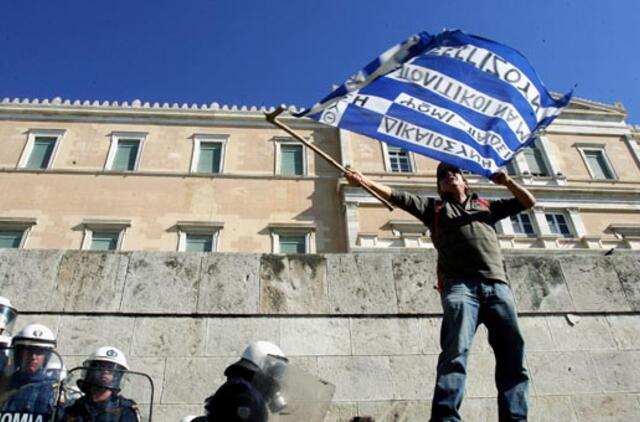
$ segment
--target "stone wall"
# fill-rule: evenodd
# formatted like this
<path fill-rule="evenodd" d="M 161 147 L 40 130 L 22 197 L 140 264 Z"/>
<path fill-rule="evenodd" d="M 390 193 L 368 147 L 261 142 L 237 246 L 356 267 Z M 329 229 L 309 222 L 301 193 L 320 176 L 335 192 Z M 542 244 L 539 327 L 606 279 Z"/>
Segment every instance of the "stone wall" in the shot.
<path fill-rule="evenodd" d="M 427 421 L 435 374 L 441 309 L 437 292 L 433 289 L 435 257 L 431 251 L 412 254 L 373 253 L 281 256 L 271 255 L 157 253 L 145 252 L 113 253 L 36 250 L 0 250 L 0 294 L 9 297 L 22 313 L 16 328 L 35 321 L 49 325 L 59 336 L 59 350 L 71 368 L 98 346 L 110 344 L 126 351 L 133 369 L 151 374 L 156 386 L 154 422 L 175 422 L 186 414 L 201 414 L 202 400 L 223 382 L 223 369 L 235 360 L 249 340 L 264 339 L 277 343 L 297 363 L 338 386 L 328 421 L 345 421 L 357 414 L 375 415 L 377 421 Z M 520 322 L 527 342 L 527 362 L 531 376 L 531 420 L 560 422 L 615 421 L 640 420 L 640 253 L 615 253 L 611 256 L 560 253 L 506 255 L 506 265 L 521 316 Z M 472 352 L 463 413 L 468 421 L 497 421 L 493 375 L 493 356 L 481 327 Z"/>

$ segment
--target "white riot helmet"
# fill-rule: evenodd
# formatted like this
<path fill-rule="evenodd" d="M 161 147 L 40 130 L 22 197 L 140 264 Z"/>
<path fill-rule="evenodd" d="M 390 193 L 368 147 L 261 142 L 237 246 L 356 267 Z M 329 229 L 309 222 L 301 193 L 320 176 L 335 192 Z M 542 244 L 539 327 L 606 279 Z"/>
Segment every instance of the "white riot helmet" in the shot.
<path fill-rule="evenodd" d="M 11 342 L 11 337 L 13 332 L 13 328 L 18 311 L 12 306 L 10 300 L 0 295 L 0 346 L 8 346 Z"/>
<path fill-rule="evenodd" d="M 41 324 L 29 324 L 20 330 L 12 339 L 12 346 L 17 347 L 31 347 L 54 350 L 56 346 L 56 339 L 51 329 Z"/>
<path fill-rule="evenodd" d="M 287 402 L 280 391 L 280 385 L 288 366 L 288 360 L 282 350 L 274 344 L 266 341 L 257 341 L 248 345 L 244 351 L 238 364 L 250 369 L 253 364 L 259 371 L 260 375 L 254 379 L 254 383 L 267 399 L 269 408 L 272 413 L 279 413 L 287 406 Z"/>
<path fill-rule="evenodd" d="M 83 362 L 83 366 L 90 366 L 92 362 L 109 362 L 121 366 L 124 371 L 129 369 L 126 358 L 123 352 L 115 347 L 109 346 L 105 346 L 97 349 Z"/>
<path fill-rule="evenodd" d="M 121 381 L 125 371 L 129 369 L 124 353 L 120 350 L 111 346 L 105 346 L 97 349 L 82 363 L 85 369 L 82 379 L 77 380 L 78 385 L 83 392 L 90 385 L 119 391 Z"/>
<path fill-rule="evenodd" d="M 248 345 L 245 349 L 241 357 L 242 358 L 252 363 L 261 371 L 265 371 L 268 360 L 268 356 L 279 358 L 286 362 L 288 361 L 282 350 L 274 344 L 266 341 L 257 341 Z"/>
<path fill-rule="evenodd" d="M 56 338 L 52 331 L 47 327 L 41 324 L 29 324 L 23 328 L 12 338 L 12 342 L 14 357 L 14 361 L 22 370 L 42 372 L 46 367 L 56 346 Z M 38 351 L 37 353 L 43 354 L 45 358 L 41 367 L 37 368 L 26 369 L 23 359 L 28 351 Z"/>
<path fill-rule="evenodd" d="M 45 370 L 45 374 L 47 378 L 52 379 L 56 379 L 54 380 L 60 381 L 64 380 L 67 376 L 68 372 L 67 368 L 63 364 L 63 363 L 59 361 L 51 362 Z"/>

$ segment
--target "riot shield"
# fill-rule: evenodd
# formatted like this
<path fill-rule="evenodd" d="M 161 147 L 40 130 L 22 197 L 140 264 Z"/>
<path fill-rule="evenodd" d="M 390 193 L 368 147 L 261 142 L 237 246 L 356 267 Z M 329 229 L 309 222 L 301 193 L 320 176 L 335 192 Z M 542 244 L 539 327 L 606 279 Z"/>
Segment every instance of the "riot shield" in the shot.
<path fill-rule="evenodd" d="M 34 346 L 0 347 L 0 358 L 2 365 L 0 376 L 0 420 L 35 422 L 53 422 L 56 417 L 56 404 L 58 397 L 63 365 L 61 357 L 53 349 Z"/>
<path fill-rule="evenodd" d="M 328 412 L 335 389 L 334 385 L 317 377 L 301 368 L 289 364 L 280 357 L 268 356 L 264 372 L 268 375 L 267 379 L 275 380 L 274 386 L 269 388 L 262 386 L 256 386 L 260 390 L 271 391 L 268 405 L 270 413 L 268 422 L 297 422 L 301 421 L 310 422 L 322 422 Z"/>
<path fill-rule="evenodd" d="M 94 413 L 100 414 L 100 420 L 114 422 L 131 421 L 138 417 L 140 422 L 151 422 L 152 418 L 154 387 L 152 379 L 146 373 L 110 368 L 109 369 L 83 366 L 71 369 L 61 386 L 61 392 L 58 407 L 60 416 L 57 420 L 63 422 L 71 419 L 80 417 L 89 409 Z"/>

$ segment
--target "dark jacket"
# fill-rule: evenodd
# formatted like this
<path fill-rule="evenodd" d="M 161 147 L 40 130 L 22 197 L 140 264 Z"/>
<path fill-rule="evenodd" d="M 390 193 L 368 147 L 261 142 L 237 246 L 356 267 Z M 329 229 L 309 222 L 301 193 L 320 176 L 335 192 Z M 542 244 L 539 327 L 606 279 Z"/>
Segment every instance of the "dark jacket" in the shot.
<path fill-rule="evenodd" d="M 206 400 L 207 417 L 202 419 L 211 422 L 266 422 L 269 414 L 266 401 L 262 392 L 257 389 L 255 382 L 256 373 L 239 365 L 235 364 L 227 368 L 225 372 L 227 380 L 214 394 Z"/>
<path fill-rule="evenodd" d="M 62 418 L 58 419 L 64 422 L 140 422 L 138 407 L 135 402 L 118 395 L 112 395 L 109 399 L 103 402 L 96 403 L 92 402 L 85 396 L 79 399 L 71 405 L 64 409 Z"/>
<path fill-rule="evenodd" d="M 11 376 L 8 383 L 8 390 L 12 395 L 6 398 L 1 409 L 3 413 L 26 413 L 47 415 L 51 415 L 55 406 L 57 381 L 47 377 L 42 373 L 31 375 L 19 372 Z"/>

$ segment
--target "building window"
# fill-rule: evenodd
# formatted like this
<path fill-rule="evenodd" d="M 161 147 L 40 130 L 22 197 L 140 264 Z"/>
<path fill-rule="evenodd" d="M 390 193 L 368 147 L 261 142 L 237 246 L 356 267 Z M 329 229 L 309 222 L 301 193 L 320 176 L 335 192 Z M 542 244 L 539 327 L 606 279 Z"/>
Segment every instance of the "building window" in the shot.
<path fill-rule="evenodd" d="M 118 250 L 118 243 L 120 236 L 120 232 L 102 232 L 94 231 L 92 233 L 91 244 L 89 250 L 104 251 Z"/>
<path fill-rule="evenodd" d="M 564 214 L 560 213 L 546 213 L 545 216 L 547 223 L 552 234 L 556 234 L 565 237 L 573 237 L 573 234 L 565 218 Z"/>
<path fill-rule="evenodd" d="M 306 153 L 304 146 L 297 142 L 293 142 L 288 139 L 276 139 L 276 173 L 285 176 L 302 176 L 307 174 Z"/>
<path fill-rule="evenodd" d="M 107 158 L 106 169 L 113 171 L 135 171 L 138 169 L 143 143 L 146 137 L 146 133 L 132 132 L 113 132 L 110 149 Z"/>
<path fill-rule="evenodd" d="M 410 173 L 414 171 L 414 166 L 410 152 L 402 148 L 384 144 L 383 142 L 383 148 L 385 151 L 387 171 L 397 173 Z"/>
<path fill-rule="evenodd" d="M 66 131 L 63 130 L 30 130 L 28 135 L 27 142 L 20 161 L 19 166 L 21 168 L 38 170 L 51 168 L 62 137 Z"/>
<path fill-rule="evenodd" d="M 293 234 L 280 234 L 279 237 L 279 248 L 278 253 L 287 254 L 299 254 L 307 252 L 307 236 L 304 234 L 297 235 Z"/>
<path fill-rule="evenodd" d="M 20 248 L 22 241 L 24 232 L 17 230 L 12 230 L 0 229 L 0 248 Z"/>
<path fill-rule="evenodd" d="M 314 242 L 315 238 L 315 225 L 302 223 L 282 223 L 270 225 L 272 240 L 272 249 L 273 253 L 284 254 L 290 254 L 315 253 L 315 248 Z"/>
<path fill-rule="evenodd" d="M 36 220 L 28 218 L 29 219 L 21 218 L 6 217 L 4 218 L 0 218 L 0 248 L 24 248 L 26 240 L 32 226 L 36 224 Z"/>
<path fill-rule="evenodd" d="M 509 162 L 508 161 L 504 167 L 508 175 L 513 176 L 518 175 L 519 173 L 516 167 L 515 161 L 515 157 L 513 160 L 512 158 Z"/>
<path fill-rule="evenodd" d="M 104 251 L 115 251 L 122 250 L 123 243 L 126 230 L 130 227 L 130 222 L 126 220 L 86 220 L 82 223 L 84 234 L 81 249 L 85 250 Z"/>
<path fill-rule="evenodd" d="M 579 146 L 578 147 L 585 162 L 588 170 L 593 179 L 616 179 L 616 176 L 612 166 L 607 157 L 603 146 L 599 147 L 588 146 Z"/>
<path fill-rule="evenodd" d="M 520 213 L 510 217 L 514 234 L 518 235 L 531 236 L 535 236 L 535 231 L 531 222 L 530 217 L 528 213 Z"/>
<path fill-rule="evenodd" d="M 213 252 L 213 235 L 202 235 L 186 233 L 186 247 L 185 251 L 190 252 Z"/>
<path fill-rule="evenodd" d="M 183 252 L 215 252 L 218 250 L 219 236 L 220 232 L 223 227 L 223 223 L 219 222 L 197 221 L 183 221 L 177 223 L 178 233 L 178 251 Z"/>
<path fill-rule="evenodd" d="M 523 151 L 529 170 L 529 173 L 534 176 L 549 176 L 549 172 L 542 151 L 537 144 L 535 140 L 528 145 Z"/>
<path fill-rule="evenodd" d="M 215 174 L 222 173 L 223 167 L 226 143 L 229 135 L 218 135 L 198 134 L 194 136 L 194 144 L 191 168 L 191 173 L 200 173 Z"/>

